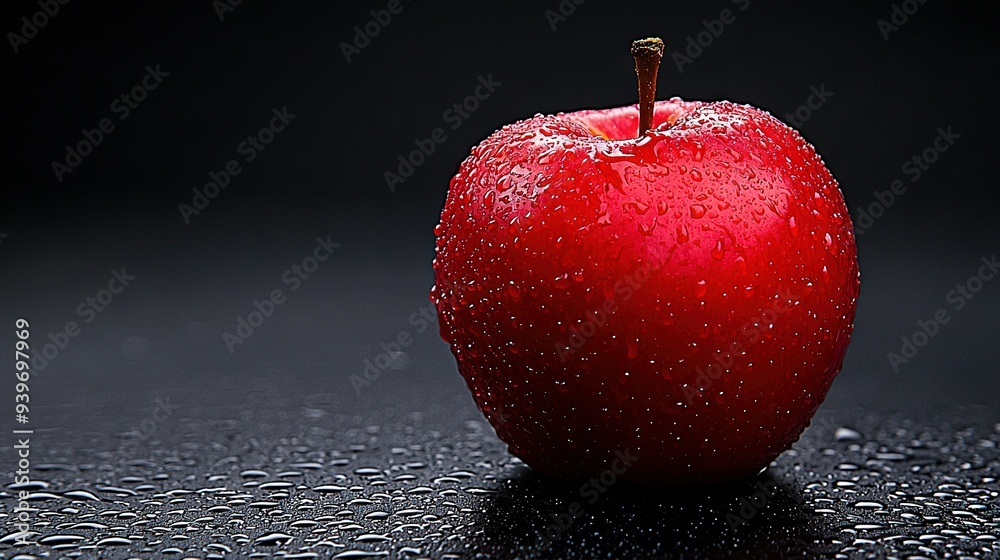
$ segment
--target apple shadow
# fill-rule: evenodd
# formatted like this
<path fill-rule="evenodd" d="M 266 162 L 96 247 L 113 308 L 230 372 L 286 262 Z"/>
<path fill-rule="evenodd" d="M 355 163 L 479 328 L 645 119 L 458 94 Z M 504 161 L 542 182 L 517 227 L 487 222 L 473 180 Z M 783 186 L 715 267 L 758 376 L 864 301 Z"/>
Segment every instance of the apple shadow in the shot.
<path fill-rule="evenodd" d="M 484 502 L 482 532 L 474 535 L 475 547 L 493 557 L 526 558 L 769 558 L 814 557 L 838 552 L 830 537 L 836 532 L 804 500 L 799 483 L 789 477 L 767 471 L 756 478 L 722 486 L 679 488 L 639 486 L 618 482 L 597 492 L 585 482 L 567 483 L 544 477 L 525 467 L 501 484 L 498 492 Z"/>

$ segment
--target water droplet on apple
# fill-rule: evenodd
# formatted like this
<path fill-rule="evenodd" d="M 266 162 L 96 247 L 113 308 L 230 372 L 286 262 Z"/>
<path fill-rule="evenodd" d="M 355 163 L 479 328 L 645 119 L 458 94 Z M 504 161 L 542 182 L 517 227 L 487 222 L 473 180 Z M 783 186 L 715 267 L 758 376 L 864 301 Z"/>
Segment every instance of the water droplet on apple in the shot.
<path fill-rule="evenodd" d="M 725 253 L 725 249 L 723 241 L 721 239 L 716 242 L 715 246 L 711 249 L 710 253 L 713 259 L 720 260 L 724 257 Z"/>
<path fill-rule="evenodd" d="M 494 207 L 496 195 L 495 191 L 491 190 L 486 192 L 483 198 L 483 203 L 486 208 L 490 208 Z"/>
<path fill-rule="evenodd" d="M 701 181 L 702 179 L 702 174 L 698 169 L 694 168 L 692 168 L 690 174 L 690 178 L 694 181 Z"/>
<path fill-rule="evenodd" d="M 693 146 L 692 157 L 695 162 L 699 162 L 702 161 L 704 154 L 704 148 L 701 144 L 696 142 Z"/>
<path fill-rule="evenodd" d="M 660 215 L 665 215 L 668 210 L 668 203 L 664 200 L 658 200 L 657 203 L 657 213 Z"/>
<path fill-rule="evenodd" d="M 696 283 L 695 290 L 695 296 L 699 298 L 704 297 L 707 292 L 707 284 L 706 280 L 701 280 Z"/>
<path fill-rule="evenodd" d="M 813 292 L 815 288 L 814 287 L 813 283 L 810 281 L 805 285 L 803 289 L 805 297 L 806 296 L 807 296 Z"/>
<path fill-rule="evenodd" d="M 501 175 L 497 180 L 496 186 L 498 191 L 504 192 L 512 188 L 513 186 L 511 183 L 510 177 L 507 175 Z"/>
<path fill-rule="evenodd" d="M 799 229 L 796 221 L 794 216 L 790 216 L 788 220 L 788 227 L 792 237 L 797 237 Z"/>
<path fill-rule="evenodd" d="M 622 210 L 625 211 L 632 210 L 640 215 L 645 214 L 648 210 L 648 206 L 640 201 L 634 200 L 630 200 L 622 203 Z"/>
<path fill-rule="evenodd" d="M 667 143 L 660 141 L 653 145 L 653 151 L 658 161 L 669 164 L 675 162 L 675 157 Z"/>
<path fill-rule="evenodd" d="M 638 230 L 642 235 L 647 236 L 652 234 L 656 226 L 656 222 L 655 220 L 649 223 L 642 223 L 638 224 Z"/>
<path fill-rule="evenodd" d="M 689 239 L 689 233 L 685 224 L 681 223 L 676 227 L 677 241 L 678 244 L 686 243 Z"/>
<path fill-rule="evenodd" d="M 690 211 L 691 217 L 697 219 L 702 217 L 706 214 L 706 209 L 704 205 L 700 204 L 692 204 L 690 207 Z"/>

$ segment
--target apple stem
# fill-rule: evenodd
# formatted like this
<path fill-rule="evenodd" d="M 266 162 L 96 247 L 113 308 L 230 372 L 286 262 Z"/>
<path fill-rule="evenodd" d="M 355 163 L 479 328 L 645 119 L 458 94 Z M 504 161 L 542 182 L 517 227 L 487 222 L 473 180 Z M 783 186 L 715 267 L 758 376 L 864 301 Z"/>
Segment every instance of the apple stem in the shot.
<path fill-rule="evenodd" d="M 664 50 L 664 43 L 660 38 L 637 39 L 632 43 L 631 52 L 635 61 L 635 65 L 638 82 L 639 102 L 639 119 L 638 138 L 644 136 L 645 132 L 652 128 L 656 87 L 657 73 Z"/>

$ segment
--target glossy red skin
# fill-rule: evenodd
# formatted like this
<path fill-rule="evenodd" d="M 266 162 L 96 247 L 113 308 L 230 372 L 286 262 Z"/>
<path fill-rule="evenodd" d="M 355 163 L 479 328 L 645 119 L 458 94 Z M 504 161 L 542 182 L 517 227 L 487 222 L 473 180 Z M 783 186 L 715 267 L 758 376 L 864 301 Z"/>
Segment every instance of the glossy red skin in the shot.
<path fill-rule="evenodd" d="M 637 107 L 533 117 L 504 127 L 475 147 L 451 182 L 437 234 L 433 299 L 438 311 L 442 338 L 449 343 L 476 402 L 511 451 L 538 472 L 563 478 L 585 478 L 611 466 L 617 450 L 638 458 L 623 474 L 624 478 L 671 485 L 728 481 L 756 475 L 800 436 L 840 369 L 852 330 L 859 276 L 853 227 L 838 185 L 812 147 L 798 133 L 763 110 L 727 102 L 685 102 L 675 99 L 656 103 L 654 130 L 636 140 Z M 615 310 L 570 354 L 572 331 L 607 304 Z"/>

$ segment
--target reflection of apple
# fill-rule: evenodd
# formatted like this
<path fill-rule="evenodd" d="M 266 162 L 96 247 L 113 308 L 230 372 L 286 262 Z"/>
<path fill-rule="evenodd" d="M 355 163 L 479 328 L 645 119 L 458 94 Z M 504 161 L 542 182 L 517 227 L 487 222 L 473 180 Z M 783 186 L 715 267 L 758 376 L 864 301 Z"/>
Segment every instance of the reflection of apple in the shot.
<path fill-rule="evenodd" d="M 538 471 L 561 477 L 582 477 L 606 469 L 618 450 L 638 457 L 623 477 L 671 484 L 730 480 L 756 474 L 798 438 L 840 369 L 852 330 L 859 278 L 852 224 L 837 184 L 812 147 L 795 131 L 760 109 L 728 102 L 653 101 L 652 87 L 662 43 L 650 39 L 636 44 L 641 106 L 536 117 L 505 126 L 474 148 L 452 180 L 437 234 L 434 298 L 442 329 L 476 401 L 512 452 Z"/>

